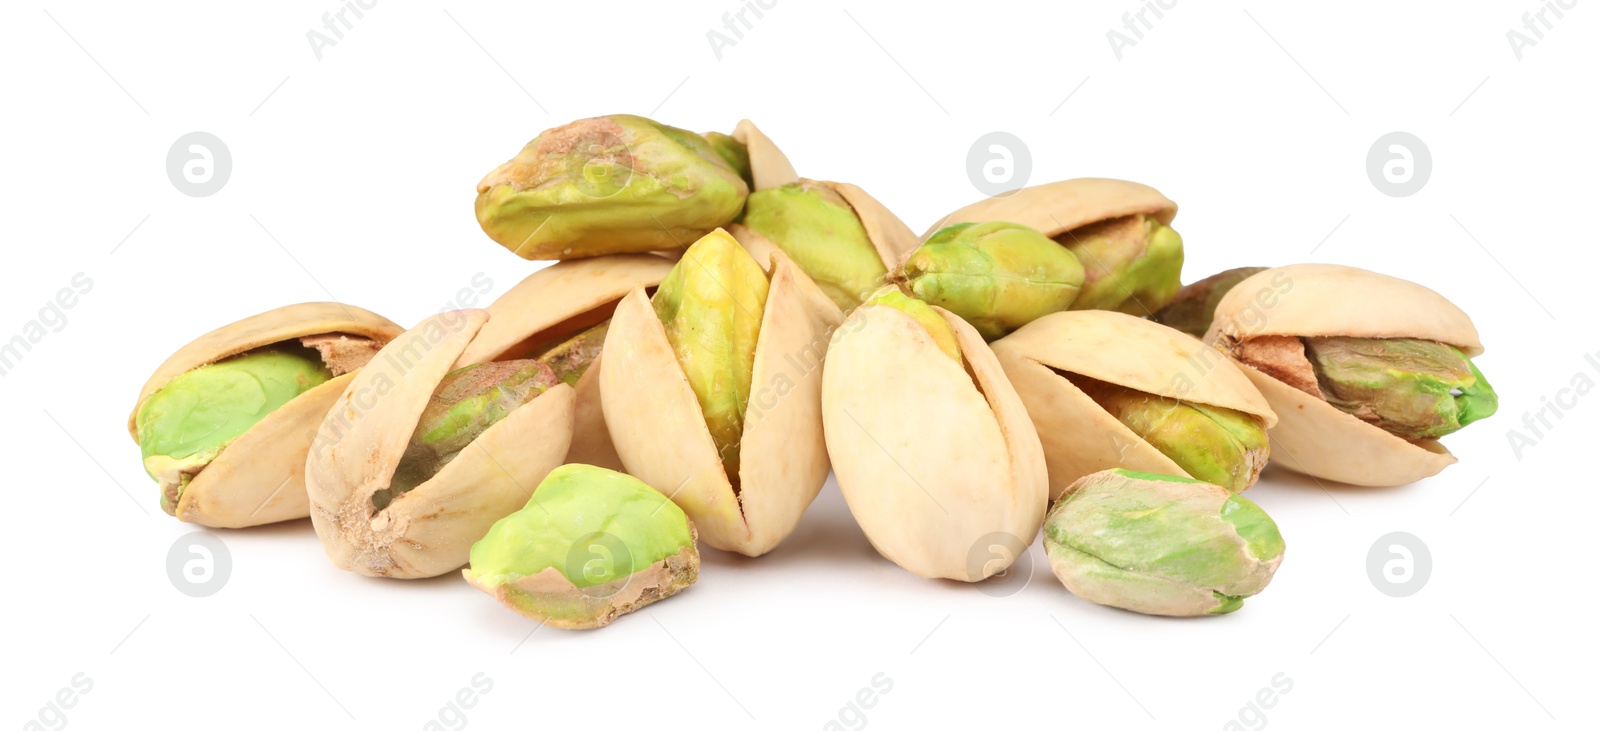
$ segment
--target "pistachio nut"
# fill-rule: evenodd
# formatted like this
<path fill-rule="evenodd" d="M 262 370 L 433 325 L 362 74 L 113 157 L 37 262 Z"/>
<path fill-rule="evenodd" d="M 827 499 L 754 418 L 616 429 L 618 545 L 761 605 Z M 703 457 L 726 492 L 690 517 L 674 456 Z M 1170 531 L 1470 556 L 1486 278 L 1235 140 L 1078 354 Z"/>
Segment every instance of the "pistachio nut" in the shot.
<path fill-rule="evenodd" d="M 954 224 L 938 231 L 908 257 L 893 275 L 893 280 L 919 298 L 950 311 L 968 321 L 987 340 L 995 340 L 1046 314 L 1067 310 L 1075 300 L 1084 282 L 1084 269 L 1073 253 L 1035 230 L 1019 224 L 1000 222 Z"/>
<path fill-rule="evenodd" d="M 1242 267 L 1223 271 L 1184 286 L 1170 303 L 1152 315 L 1153 320 L 1198 338 L 1203 337 L 1210 326 L 1218 303 L 1237 284 L 1247 278 L 1266 269 L 1265 267 Z"/>
<path fill-rule="evenodd" d="M 749 120 L 740 120 L 731 135 L 715 132 L 707 132 L 704 136 L 721 157 L 744 179 L 751 192 L 769 189 L 795 182 L 800 179 L 793 165 L 776 144 Z"/>
<path fill-rule="evenodd" d="M 627 471 L 673 499 L 693 519 L 703 541 L 716 548 L 754 556 L 768 552 L 788 536 L 825 481 L 828 469 L 819 404 L 822 357 L 829 334 L 843 316 L 814 283 L 782 251 L 772 251 L 769 276 L 728 233 L 718 230 L 691 245 L 652 299 L 636 287 L 617 307 L 606 338 L 605 364 L 600 373 L 602 404 L 610 434 Z"/>
<path fill-rule="evenodd" d="M 219 328 L 191 342 L 169 357 L 145 383 L 129 418 L 128 431 L 140 448 L 145 469 L 159 485 L 161 508 L 182 521 L 214 527 L 245 527 L 307 517 L 309 510 L 302 473 L 313 430 L 350 378 L 349 373 L 359 368 L 403 329 L 389 320 L 361 308 L 335 303 L 305 303 L 275 309 Z"/>
<path fill-rule="evenodd" d="M 1279 418 L 1238 366 L 1194 338 L 1145 319 L 1108 311 L 1076 311 L 1047 315 L 992 344 L 995 354 L 1026 406 L 1042 442 L 1053 499 L 1085 475 L 1116 467 L 1207 480 L 1238 493 L 1254 483 L 1268 458 L 1266 432 Z"/>
<path fill-rule="evenodd" d="M 638 254 L 607 256 L 560 262 L 534 272 L 486 307 L 490 317 L 455 364 L 456 368 L 483 362 L 534 358 L 552 367 L 558 379 L 575 389 L 576 400 L 572 442 L 564 462 L 589 464 L 616 470 L 623 468 L 606 426 L 599 391 L 600 355 L 612 315 L 622 297 L 635 288 L 654 289 L 672 268 L 674 262 L 655 255 Z"/>
<path fill-rule="evenodd" d="M 1282 560 L 1285 544 L 1274 521 L 1253 502 L 1218 486 L 1181 477 L 1115 469 L 1089 474 L 1071 485 L 1051 509 L 1044 524 L 1044 546 L 1054 573 L 1073 594 L 1097 603 L 1151 615 L 1190 616 L 1225 614 L 1239 609 L 1245 599 L 1264 591 Z"/>
<path fill-rule="evenodd" d="M 1282 419 L 1270 432 L 1274 462 L 1301 473 L 1356 485 L 1393 487 L 1436 474 L 1456 460 L 1437 438 L 1494 413 L 1498 397 L 1470 359 L 1484 351 L 1470 317 L 1438 293 L 1408 281 L 1352 267 L 1322 264 L 1300 264 L 1266 270 L 1241 281 L 1220 302 L 1206 340 L 1238 362 Z"/>
<path fill-rule="evenodd" d="M 1085 269 L 1085 280 L 1071 309 L 1105 309 L 1146 316 L 1164 307 L 1181 290 L 1182 238 L 1170 227 L 1178 206 L 1150 186 L 1113 179 L 1079 178 L 1023 188 L 1008 196 L 987 198 L 951 213 L 925 235 L 925 239 L 944 226 L 966 222 L 1009 221 L 1036 229 L 1072 251 Z"/>
<path fill-rule="evenodd" d="M 519 613 L 557 628 L 584 629 L 603 627 L 618 617 L 673 595 L 697 580 L 700 562 L 694 528 L 683 511 L 659 492 L 629 475 L 587 465 L 565 465 L 550 472 L 523 508 L 497 521 L 470 550 L 470 567 L 462 571 L 466 581 Z"/>
<path fill-rule="evenodd" d="M 976 582 L 1002 571 L 1017 557 L 973 561 L 973 548 L 989 545 L 998 534 L 1014 546 L 1028 546 L 1037 534 L 1047 503 L 1046 469 L 1038 438 L 1022 404 L 989 348 L 973 327 L 950 312 L 909 297 L 892 286 L 859 306 L 833 334 L 823 371 L 822 412 L 827 445 L 841 492 L 862 530 L 879 553 L 917 576 Z"/>
<path fill-rule="evenodd" d="M 634 115 L 613 115 L 579 120 L 541 133 L 514 158 L 489 173 L 477 186 L 476 215 L 483 230 L 495 241 L 526 259 L 565 259 L 682 248 L 689 241 L 736 218 L 749 191 L 744 181 L 703 136 Z"/>
<path fill-rule="evenodd" d="M 483 309 L 436 314 L 390 342 L 349 382 L 323 420 L 305 465 L 312 522 L 332 563 L 343 569 L 370 576 L 425 578 L 452 571 L 467 562 L 469 549 L 496 521 L 523 506 L 538 483 L 559 464 L 570 446 L 575 393 L 542 363 L 516 362 L 452 368 L 490 317 Z"/>
<path fill-rule="evenodd" d="M 783 250 L 844 312 L 853 309 L 863 298 L 881 286 L 888 271 L 919 245 L 915 235 L 894 214 L 856 185 L 801 179 L 783 186 L 756 190 L 749 198 L 742 223 L 730 227 L 730 232 L 748 249 L 759 263 L 769 261 L 772 250 Z"/>

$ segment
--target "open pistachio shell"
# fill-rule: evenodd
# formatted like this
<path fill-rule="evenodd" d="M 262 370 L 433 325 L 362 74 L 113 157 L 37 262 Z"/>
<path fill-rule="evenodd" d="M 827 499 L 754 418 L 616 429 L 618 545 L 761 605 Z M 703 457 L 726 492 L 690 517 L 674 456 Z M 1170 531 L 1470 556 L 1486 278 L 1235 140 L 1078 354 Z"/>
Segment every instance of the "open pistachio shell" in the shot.
<path fill-rule="evenodd" d="M 181 520 L 211 527 L 246 527 L 306 517 L 309 512 L 303 473 L 306 452 L 312 444 L 315 427 L 351 376 L 337 373 L 335 378 L 305 392 L 269 414 L 231 442 L 185 486 L 170 512 Z M 147 401 L 178 376 L 224 359 L 277 343 L 295 343 L 302 338 L 338 334 L 367 339 L 382 345 L 404 330 L 384 317 L 355 306 L 326 302 L 290 305 L 253 316 L 212 331 L 185 345 L 159 366 L 144 385 L 129 417 L 128 430 L 134 441 L 139 443 L 138 416 Z"/>
<path fill-rule="evenodd" d="M 431 396 L 489 317 L 482 309 L 436 314 L 394 340 L 351 380 L 323 421 L 305 466 L 312 522 L 331 561 L 340 568 L 365 575 L 398 578 L 425 578 L 449 572 L 467 563 L 470 547 L 499 519 L 525 505 L 535 486 L 560 462 L 570 446 L 575 394 L 567 384 L 556 384 L 488 428 L 434 476 L 395 498 L 381 511 L 373 503 L 373 494 L 387 489 Z"/>
<path fill-rule="evenodd" d="M 1484 352 L 1478 333 L 1468 315 L 1438 293 L 1412 282 L 1356 268 L 1326 264 L 1298 264 L 1266 270 L 1237 284 L 1219 304 L 1206 341 L 1231 356 L 1252 339 L 1269 336 L 1310 337 L 1415 338 L 1449 344 L 1470 357 Z M 1274 464 L 1309 475 L 1362 486 L 1392 486 L 1410 483 L 1436 474 L 1457 460 L 1436 439 L 1404 440 L 1338 409 L 1319 398 L 1241 362 L 1241 368 L 1282 418 L 1270 432 Z"/>
<path fill-rule="evenodd" d="M 1143 472 L 1192 477 L 1177 464 L 1106 411 L 1070 379 L 1079 376 L 1178 401 L 1230 409 L 1253 416 L 1268 428 L 1279 421 L 1275 411 L 1233 362 L 1192 337 L 1150 321 L 1116 312 L 1088 310 L 1050 314 L 993 343 L 994 352 L 1026 406 L 1045 450 L 1052 500 L 1082 476 L 1117 467 Z"/>
<path fill-rule="evenodd" d="M 754 190 L 761 190 L 778 187 L 799 180 L 799 175 L 787 157 L 767 135 L 757 128 L 755 124 L 747 119 L 743 119 L 737 124 L 731 136 L 736 140 L 746 146 Z"/>
<path fill-rule="evenodd" d="M 921 241 L 906 224 L 881 203 L 859 187 L 851 184 L 826 181 L 808 181 L 809 184 L 828 187 L 848 204 L 858 218 L 886 271 L 892 271 L 920 245 Z M 733 224 L 727 229 L 752 255 L 765 269 L 773 251 L 781 251 L 777 244 L 744 224 Z"/>
<path fill-rule="evenodd" d="M 491 317 L 454 365 L 458 368 L 477 363 L 533 357 L 542 350 L 610 318 L 621 298 L 635 288 L 655 288 L 674 264 L 664 257 L 643 254 L 606 256 L 560 262 L 534 272 L 486 307 Z M 588 464 L 615 470 L 623 468 L 606 426 L 599 395 L 600 360 L 595 360 L 574 385 L 577 397 L 572 443 L 564 462 Z"/>
<path fill-rule="evenodd" d="M 755 352 L 750 398 L 744 416 L 739 473 L 731 479 L 716 448 L 699 403 L 675 355 L 663 325 L 643 289 L 634 289 L 618 306 L 607 337 L 605 366 L 600 375 L 603 411 L 614 444 L 628 472 L 672 498 L 693 520 L 703 541 L 716 548 L 755 557 L 768 552 L 788 536 L 825 481 L 829 467 L 823 436 L 820 409 L 821 362 L 830 334 L 843 315 L 804 273 L 780 251 L 772 252 L 770 283 Z"/>
<path fill-rule="evenodd" d="M 944 217 L 923 235 L 924 240 L 945 226 L 966 222 L 1005 221 L 1029 226 L 1053 238 L 1063 233 L 1089 224 L 1130 215 L 1147 214 L 1163 224 L 1170 224 L 1177 213 L 1177 204 L 1149 186 L 1129 181 L 1095 178 L 1079 178 L 1026 187 L 1006 196 L 987 198 L 959 209 Z"/>
<path fill-rule="evenodd" d="M 890 305 L 868 304 L 858 308 L 833 336 L 824 370 L 822 410 L 828 449 L 841 490 L 854 517 L 876 549 L 888 559 L 921 577 L 979 581 L 1005 569 L 1010 561 L 972 561 L 975 547 L 986 546 L 1000 533 L 1010 537 L 1015 545 L 1030 545 L 1042 522 L 1048 496 L 1045 463 L 1036 432 L 1022 404 L 982 337 L 965 320 L 933 307 L 954 332 L 966 367 L 941 350 L 930 330 L 907 313 Z"/>

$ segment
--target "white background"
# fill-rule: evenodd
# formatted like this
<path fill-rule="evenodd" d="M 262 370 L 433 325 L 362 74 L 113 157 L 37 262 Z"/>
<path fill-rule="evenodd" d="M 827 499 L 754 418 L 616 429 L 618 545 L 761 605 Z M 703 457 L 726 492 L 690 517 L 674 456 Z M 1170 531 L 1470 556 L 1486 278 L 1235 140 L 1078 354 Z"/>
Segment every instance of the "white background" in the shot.
<path fill-rule="evenodd" d="M 1593 727 L 1595 476 L 1590 469 L 1600 397 L 1562 389 L 1600 379 L 1595 325 L 1596 9 L 1579 3 L 1517 57 L 1506 37 L 1538 3 L 1178 3 L 1118 59 L 1106 37 L 1135 2 L 928 4 L 780 2 L 717 59 L 706 36 L 737 2 L 377 4 L 318 60 L 306 37 L 338 3 L 8 3 L 0 13 L 4 149 L 0 341 L 19 333 L 78 271 L 94 286 L 0 383 L 7 504 L 0 724 L 23 728 L 78 678 L 93 683 L 63 714 L 74 728 L 381 728 L 623 725 L 646 728 L 1075 727 L 1086 728 Z M 1334 262 L 1378 269 L 1432 286 L 1473 314 L 1489 351 L 1478 361 L 1501 395 L 1500 414 L 1446 440 L 1463 461 L 1437 477 L 1397 489 L 1350 489 L 1271 470 L 1249 494 L 1278 520 L 1289 548 L 1273 585 L 1233 615 L 1182 622 L 1096 607 L 1063 590 L 1034 546 L 1032 583 L 1013 597 L 913 577 L 872 552 L 831 481 L 788 542 L 755 561 L 708 550 L 697 586 L 599 632 L 542 631 L 451 576 L 416 583 L 365 579 L 332 568 L 307 522 L 220 534 L 233 556 L 228 584 L 209 599 L 180 594 L 166 576 L 167 549 L 192 527 L 164 515 L 123 423 L 144 378 L 173 350 L 208 329 L 284 303 L 338 298 L 409 324 L 443 307 L 481 271 L 500 293 L 535 268 L 487 240 L 471 216 L 475 182 L 544 128 L 614 111 L 644 114 L 693 130 L 730 130 L 742 116 L 757 120 L 807 176 L 860 183 L 919 230 L 979 195 L 967 177 L 967 148 L 997 129 L 1026 141 L 1036 182 L 1090 175 L 1146 181 L 1179 202 L 1190 280 L 1233 265 Z M 1391 530 L 1415 534 L 1431 549 L 1433 572 L 1421 592 L 1401 600 L 1378 593 L 1365 570 L 1368 548 Z M 217 135 L 232 152 L 232 178 L 212 197 L 183 196 L 164 172 L 168 147 L 195 129 Z M 1416 134 L 1432 152 L 1431 179 L 1412 197 L 1383 196 L 1365 173 L 1368 147 L 1395 129 Z M 1523 417 L 1560 398 L 1562 417 L 1535 437 Z M 449 707 L 478 674 L 493 685 L 459 716 Z M 1268 708 L 1249 706 L 1280 672 L 1293 686 Z M 866 708 L 855 699 L 878 675 L 893 685 Z M 1515 453 L 1511 429 L 1536 443 Z"/>

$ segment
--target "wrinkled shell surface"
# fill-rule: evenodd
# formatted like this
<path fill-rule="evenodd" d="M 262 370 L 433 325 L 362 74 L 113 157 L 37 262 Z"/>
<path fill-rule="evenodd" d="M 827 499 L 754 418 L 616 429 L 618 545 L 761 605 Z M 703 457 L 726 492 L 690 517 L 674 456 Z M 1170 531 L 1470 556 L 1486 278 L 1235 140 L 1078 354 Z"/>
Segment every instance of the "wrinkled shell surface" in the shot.
<path fill-rule="evenodd" d="M 1279 418 L 1236 363 L 1192 337 L 1150 321 L 1117 312 L 1087 310 L 1049 314 L 992 344 L 997 358 L 1025 403 L 1044 448 L 1053 500 L 1080 477 L 1118 466 L 1136 471 L 1191 477 L 1174 462 L 1105 411 L 1058 370 L 1173 399 L 1237 410 L 1257 417 L 1270 428 Z"/>
<path fill-rule="evenodd" d="M 636 289 L 619 304 L 607 337 L 601 381 L 602 405 L 611 436 L 627 472 L 669 496 L 688 514 L 707 545 L 756 557 L 769 551 L 789 535 L 825 481 L 829 467 L 823 436 L 820 409 L 821 360 L 831 331 L 843 316 L 809 278 L 780 251 L 772 254 L 771 282 L 756 349 L 750 401 L 745 414 L 737 492 L 724 468 L 695 395 L 678 362 L 659 317 L 642 289 Z"/>
<path fill-rule="evenodd" d="M 524 357 L 539 346 L 562 340 L 608 317 L 622 297 L 635 288 L 651 288 L 657 286 L 674 264 L 666 258 L 648 254 L 605 256 L 557 263 L 531 274 L 486 307 L 491 317 L 454 365 L 459 368 L 478 363 Z M 596 360 L 575 385 L 576 401 L 572 443 L 564 462 L 589 464 L 621 471 L 623 465 L 612 444 L 599 397 L 600 360 Z"/>
<path fill-rule="evenodd" d="M 232 442 L 187 485 L 173 513 L 182 521 L 213 527 L 239 528 L 302 518 L 310 513 L 304 482 L 304 460 L 316 427 L 350 377 L 349 373 L 309 390 L 270 414 Z M 137 444 L 137 416 L 146 401 L 178 375 L 260 347 L 326 333 L 344 333 L 386 343 L 404 331 L 399 325 L 360 307 L 335 303 L 304 303 L 274 309 L 214 330 L 184 346 L 162 363 L 144 385 L 129 418 L 128 431 Z"/>
<path fill-rule="evenodd" d="M 1026 187 L 1008 195 L 986 198 L 957 210 L 944 217 L 923 235 L 924 240 L 943 227 L 964 222 L 1004 221 L 1032 227 L 1051 237 L 1092 223 L 1134 214 L 1149 214 L 1163 224 L 1170 224 L 1177 213 L 1177 204 L 1149 186 L 1129 181 L 1095 178 L 1079 178 Z"/>
<path fill-rule="evenodd" d="M 499 519 L 523 506 L 546 474 L 560 463 L 570 444 L 575 395 L 572 388 L 559 383 L 492 426 L 433 477 L 412 490 L 396 497 L 384 511 L 374 510 L 372 493 L 387 488 L 430 396 L 489 316 L 481 309 L 434 315 L 390 343 L 347 386 L 325 418 L 305 466 L 312 522 L 333 564 L 363 575 L 397 578 L 425 578 L 449 572 L 467 563 L 470 547 Z"/>
<path fill-rule="evenodd" d="M 828 449 L 841 490 L 853 515 L 875 548 L 888 559 L 920 577 L 978 581 L 1005 569 L 1011 560 L 992 561 L 989 549 L 997 533 L 1015 538 L 1020 545 L 1030 544 L 1041 526 L 1048 496 L 1045 463 L 1037 434 L 1020 401 L 982 337 L 960 318 L 935 307 L 954 331 L 972 375 L 939 348 L 929 331 L 906 313 L 887 305 L 860 306 L 834 334 L 826 363 L 823 385 L 823 416 Z"/>
<path fill-rule="evenodd" d="M 1471 357 L 1484 351 L 1476 329 L 1463 311 L 1437 293 L 1416 283 L 1352 267 L 1322 264 L 1301 264 L 1270 269 L 1244 280 L 1221 301 L 1206 341 L 1231 354 L 1234 344 L 1264 335 L 1426 339 L 1453 345 Z M 1406 484 L 1436 474 L 1457 460 L 1436 440 L 1406 441 L 1245 365 L 1240 365 L 1280 416 L 1280 422 L 1269 431 L 1273 463 L 1304 474 L 1361 486 L 1390 486 Z"/>

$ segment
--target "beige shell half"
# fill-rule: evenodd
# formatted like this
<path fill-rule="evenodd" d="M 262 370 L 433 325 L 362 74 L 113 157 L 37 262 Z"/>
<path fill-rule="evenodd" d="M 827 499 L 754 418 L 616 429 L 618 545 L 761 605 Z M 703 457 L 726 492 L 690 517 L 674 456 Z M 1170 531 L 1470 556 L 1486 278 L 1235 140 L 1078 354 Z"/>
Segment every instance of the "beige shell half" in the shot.
<path fill-rule="evenodd" d="M 304 481 L 304 461 L 316 427 L 351 376 L 347 374 L 308 390 L 268 415 L 230 443 L 187 484 L 172 512 L 183 522 L 220 528 L 241 528 L 303 518 L 310 514 Z M 147 400 L 176 377 L 192 370 L 253 349 L 308 336 L 339 332 L 387 342 L 403 331 L 399 325 L 360 307 L 335 303 L 304 303 L 274 309 L 209 332 L 175 352 L 148 379 L 129 418 L 128 431 L 137 444 L 137 415 Z"/>
<path fill-rule="evenodd" d="M 312 302 L 285 306 L 243 319 L 211 331 L 182 347 L 159 366 L 144 385 L 128 420 L 128 431 L 137 443 L 137 417 L 146 400 L 178 376 L 205 365 L 258 348 L 307 336 L 334 333 L 346 333 L 385 343 L 399 335 L 404 329 L 386 318 L 359 307 L 332 302 Z"/>
<path fill-rule="evenodd" d="M 739 122 L 730 136 L 746 146 L 752 174 L 753 191 L 779 187 L 799 180 L 799 175 L 788 158 L 769 137 L 759 130 L 752 121 L 745 119 Z"/>
<path fill-rule="evenodd" d="M 635 288 L 655 288 L 673 267 L 673 261 L 661 256 L 640 254 L 607 256 L 559 262 L 534 272 L 487 306 L 490 318 L 455 364 L 456 369 L 477 363 L 526 357 L 541 347 L 571 336 L 610 317 L 621 298 Z M 575 385 L 576 407 L 571 448 L 564 462 L 588 464 L 615 470 L 624 469 L 611 441 L 600 403 L 599 388 L 600 361 L 596 360 Z"/>
<path fill-rule="evenodd" d="M 636 289 L 619 304 L 607 337 L 601 381 L 602 405 L 611 436 L 628 472 L 674 500 L 690 517 L 708 546 L 756 557 L 773 549 L 791 532 L 824 483 L 829 469 L 820 413 L 821 364 L 829 335 L 843 317 L 837 308 L 781 250 L 772 254 L 771 281 L 756 347 L 750 401 L 746 408 L 737 491 L 726 473 L 696 397 L 677 360 L 662 324 L 643 289 Z"/>
<path fill-rule="evenodd" d="M 1054 313 L 1035 321 L 992 344 L 997 357 L 1025 404 L 1042 442 L 1049 469 L 1051 500 L 1058 498 L 1067 487 L 1088 474 L 1119 467 L 1137 471 L 1193 477 L 1101 407 L 1058 370 L 1173 399 L 1236 410 L 1255 416 L 1268 428 L 1278 421 L 1273 409 L 1232 360 L 1186 334 L 1148 320 L 1112 311 L 1089 310 Z"/>
<path fill-rule="evenodd" d="M 984 199 L 959 209 L 944 217 L 923 235 L 924 240 L 940 229 L 957 223 L 999 221 L 1022 224 L 1034 228 L 1051 237 L 1097 222 L 1137 214 L 1150 214 L 1163 224 L 1170 224 L 1177 212 L 1177 204 L 1152 187 L 1130 181 L 1096 178 L 1079 178 L 1026 187 L 1009 194 Z"/>
<path fill-rule="evenodd" d="M 979 581 L 1005 569 L 1017 556 L 996 556 L 992 545 L 1030 546 L 1041 525 L 1047 502 L 1046 466 L 1039 439 L 1022 403 L 980 335 L 962 319 L 936 307 L 954 331 L 970 372 L 941 350 L 925 327 L 903 312 L 890 306 L 869 305 L 858 308 L 833 336 L 824 370 L 822 410 L 827 444 L 837 480 L 849 508 L 873 546 L 890 561 L 921 577 Z"/>
<path fill-rule="evenodd" d="M 343 569 L 370 576 L 422 578 L 440 575 L 466 564 L 470 547 L 499 519 L 522 507 L 548 472 L 560 464 L 570 444 L 575 396 L 572 388 L 560 383 L 495 423 L 429 480 L 396 498 L 382 511 L 374 510 L 372 494 L 387 488 L 431 395 L 489 316 L 480 309 L 436 314 L 388 344 L 352 379 L 325 418 L 305 464 L 312 522 L 332 563 Z"/>
<path fill-rule="evenodd" d="M 1265 270 L 1245 280 L 1228 293 L 1219 304 L 1207 341 L 1228 353 L 1239 343 L 1265 334 L 1301 337 L 1344 336 L 1375 338 L 1403 337 L 1425 339 L 1453 345 L 1471 357 L 1484 351 L 1476 329 L 1465 313 L 1433 290 L 1408 281 L 1352 267 L 1324 264 L 1300 264 Z M 1458 460 L 1436 440 L 1409 441 L 1386 432 L 1251 367 L 1240 365 L 1281 418 L 1269 432 L 1273 463 L 1311 476 L 1362 486 L 1398 486 L 1435 475 Z"/>
<path fill-rule="evenodd" d="M 852 184 L 827 181 L 813 181 L 819 184 L 828 186 L 849 204 L 861 222 L 877 254 L 888 270 L 892 271 L 920 245 L 921 241 L 903 221 L 880 202 L 859 187 Z M 765 269 L 773 252 L 782 250 L 774 242 L 742 223 L 728 225 L 727 230 Z"/>
<path fill-rule="evenodd" d="M 1219 302 L 1206 342 L 1239 341 L 1266 335 L 1283 335 L 1300 337 L 1341 336 L 1372 338 L 1417 338 L 1445 343 L 1459 348 L 1470 357 L 1484 352 L 1478 333 L 1467 314 L 1434 290 L 1409 281 L 1353 267 L 1328 264 L 1297 264 L 1265 270 L 1240 282 Z"/>

